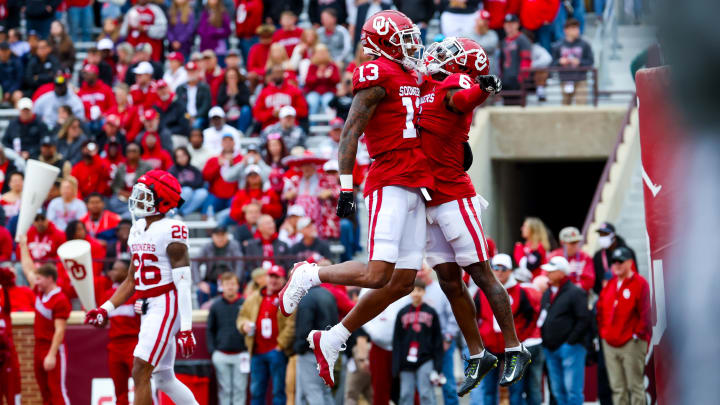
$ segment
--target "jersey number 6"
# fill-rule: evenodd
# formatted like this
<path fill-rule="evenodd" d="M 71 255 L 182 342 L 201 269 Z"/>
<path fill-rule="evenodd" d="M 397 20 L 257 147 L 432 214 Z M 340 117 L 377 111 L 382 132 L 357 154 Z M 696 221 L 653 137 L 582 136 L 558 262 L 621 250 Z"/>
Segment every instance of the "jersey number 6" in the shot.
<path fill-rule="evenodd" d="M 158 262 L 158 258 L 156 255 L 148 253 L 140 254 L 135 253 L 132 258 L 132 262 L 136 269 L 140 275 L 140 279 L 143 285 L 151 285 L 159 283 L 161 279 L 161 271 L 159 267 L 152 265 Z"/>
<path fill-rule="evenodd" d="M 188 231 L 186 226 L 174 225 L 171 228 L 172 231 L 171 236 L 174 239 L 187 239 L 188 237 Z"/>

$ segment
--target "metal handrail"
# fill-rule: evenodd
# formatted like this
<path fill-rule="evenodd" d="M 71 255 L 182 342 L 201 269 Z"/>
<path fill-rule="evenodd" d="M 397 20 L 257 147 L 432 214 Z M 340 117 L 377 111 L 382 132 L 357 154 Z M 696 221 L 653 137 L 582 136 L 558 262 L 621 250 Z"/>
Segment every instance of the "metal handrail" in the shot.
<path fill-rule="evenodd" d="M 623 141 L 625 129 L 630 122 L 630 118 L 633 110 L 636 106 L 637 98 L 633 97 L 628 107 L 620 128 L 613 148 L 607 160 L 597 186 L 587 215 L 582 228 L 582 234 L 584 238 L 584 242 L 587 242 L 587 235 L 591 224 L 594 219 L 597 206 L 601 199 L 603 189 L 609 178 L 611 168 L 617 159 L 617 152 L 620 145 Z"/>
<path fill-rule="evenodd" d="M 593 105 L 597 107 L 598 103 L 598 70 L 593 66 L 581 66 L 569 68 L 568 67 L 552 66 L 548 66 L 550 67 L 521 69 L 521 74 L 528 74 L 529 77 L 533 73 L 538 72 L 559 73 L 566 72 L 570 73 L 585 72 L 591 72 L 592 80 Z M 526 97 L 527 93 L 526 84 L 527 80 L 521 80 L 521 90 L 523 94 L 522 106 L 526 106 Z"/>

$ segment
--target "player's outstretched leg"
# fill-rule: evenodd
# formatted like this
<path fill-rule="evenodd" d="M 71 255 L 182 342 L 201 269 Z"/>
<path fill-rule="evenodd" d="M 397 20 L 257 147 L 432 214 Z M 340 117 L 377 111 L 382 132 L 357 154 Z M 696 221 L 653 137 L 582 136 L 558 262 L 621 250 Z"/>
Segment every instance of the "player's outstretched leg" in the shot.
<path fill-rule="evenodd" d="M 135 356 L 133 366 L 132 375 L 134 383 L 134 405 L 152 405 L 151 377 L 154 367 L 149 363 Z"/>
<path fill-rule="evenodd" d="M 333 369 L 340 351 L 344 349 L 344 345 L 350 334 L 382 312 L 386 307 L 398 299 L 408 294 L 412 291 L 417 270 L 407 269 L 397 269 L 391 272 L 392 276 L 386 286 L 368 292 L 361 297 L 357 304 L 345 318 L 338 324 L 326 331 L 311 331 L 307 339 L 314 352 L 319 365 L 320 375 L 328 386 L 332 387 L 334 383 Z M 392 267 L 392 263 L 374 261 L 370 263 L 370 267 L 387 266 Z"/>
<path fill-rule="evenodd" d="M 154 380 L 155 379 L 157 389 L 168 395 L 175 404 L 180 404 L 197 405 L 198 403 L 189 388 L 177 379 L 172 369 L 157 370 L 153 375 Z"/>
<path fill-rule="evenodd" d="M 519 341 L 516 334 L 510 302 L 506 290 L 493 274 L 489 261 L 483 261 L 464 268 L 470 275 L 478 287 L 482 290 L 491 306 L 494 315 L 501 329 L 506 347 L 504 357 L 504 371 L 499 383 L 502 386 L 509 386 L 521 379 L 531 361 L 531 356 L 529 352 Z"/>
<path fill-rule="evenodd" d="M 478 386 L 483 377 L 493 368 L 497 366 L 497 358 L 485 350 L 477 324 L 476 309 L 468 290 L 462 279 L 461 268 L 455 263 L 443 263 L 435 266 L 434 269 L 438 276 L 438 280 L 442 289 L 449 301 L 454 315 L 467 344 L 470 356 L 467 360 L 467 365 L 465 369 L 465 379 L 462 385 L 458 390 L 458 395 L 462 397 Z"/>

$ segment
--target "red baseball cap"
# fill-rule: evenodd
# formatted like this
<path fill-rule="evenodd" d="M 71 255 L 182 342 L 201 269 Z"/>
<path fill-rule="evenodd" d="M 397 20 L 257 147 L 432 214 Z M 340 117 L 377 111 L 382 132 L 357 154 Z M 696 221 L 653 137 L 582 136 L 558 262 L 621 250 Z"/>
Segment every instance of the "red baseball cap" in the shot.
<path fill-rule="evenodd" d="M 99 74 L 99 67 L 93 64 L 85 64 L 82 70 L 85 72 L 96 74 L 96 75 Z"/>
<path fill-rule="evenodd" d="M 105 124 L 110 124 L 115 126 L 118 127 L 121 125 L 121 121 L 120 117 L 116 114 L 109 114 L 106 119 Z"/>
<path fill-rule="evenodd" d="M 156 80 L 156 84 L 157 88 L 163 88 L 168 86 L 167 82 L 165 80 L 161 79 L 157 81 Z"/>
<path fill-rule="evenodd" d="M 143 115 L 145 120 L 147 121 L 155 119 L 157 116 L 158 115 L 156 110 L 151 108 L 145 110 Z"/>
<path fill-rule="evenodd" d="M 177 52 L 172 52 L 168 55 L 168 59 L 171 60 L 175 60 L 181 62 L 179 63 L 184 63 L 184 57 L 181 53 Z"/>
<path fill-rule="evenodd" d="M 285 277 L 285 271 L 281 266 L 277 265 L 273 265 L 267 272 L 268 277 L 269 276 L 271 275 L 279 277 Z"/>
<path fill-rule="evenodd" d="M 491 15 L 490 14 L 487 10 L 483 9 L 481 10 L 479 10 L 477 14 L 477 17 L 484 20 L 489 20 L 491 19 Z"/>
<path fill-rule="evenodd" d="M 189 71 L 193 71 L 198 69 L 198 67 L 196 63 L 192 61 L 189 61 L 185 66 L 186 70 Z"/>

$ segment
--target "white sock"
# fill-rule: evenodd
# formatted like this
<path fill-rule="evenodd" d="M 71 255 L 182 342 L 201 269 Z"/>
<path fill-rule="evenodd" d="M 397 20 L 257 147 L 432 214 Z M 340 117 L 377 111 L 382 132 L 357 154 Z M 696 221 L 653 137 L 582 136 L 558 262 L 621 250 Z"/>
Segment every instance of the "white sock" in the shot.
<path fill-rule="evenodd" d="M 470 359 L 479 359 L 485 356 L 486 351 L 484 348 L 480 353 L 473 355 L 470 356 Z"/>
<path fill-rule="evenodd" d="M 309 271 L 311 284 L 314 286 L 320 285 L 322 283 L 319 277 L 319 266 L 315 265 L 311 266 Z"/>
<path fill-rule="evenodd" d="M 339 346 L 343 345 L 349 337 L 351 333 L 342 323 L 338 323 L 329 330 L 329 334 L 332 338 L 331 342 Z"/>
<path fill-rule="evenodd" d="M 198 405 L 198 403 L 195 399 L 191 390 L 177 379 L 172 369 L 167 369 L 154 372 L 153 377 L 155 381 L 157 389 L 167 394 L 175 404 L 179 404 Z"/>
<path fill-rule="evenodd" d="M 519 345 L 515 347 L 513 347 L 505 348 L 505 352 L 511 352 L 515 351 L 519 352 L 522 351 L 522 344 Z"/>

